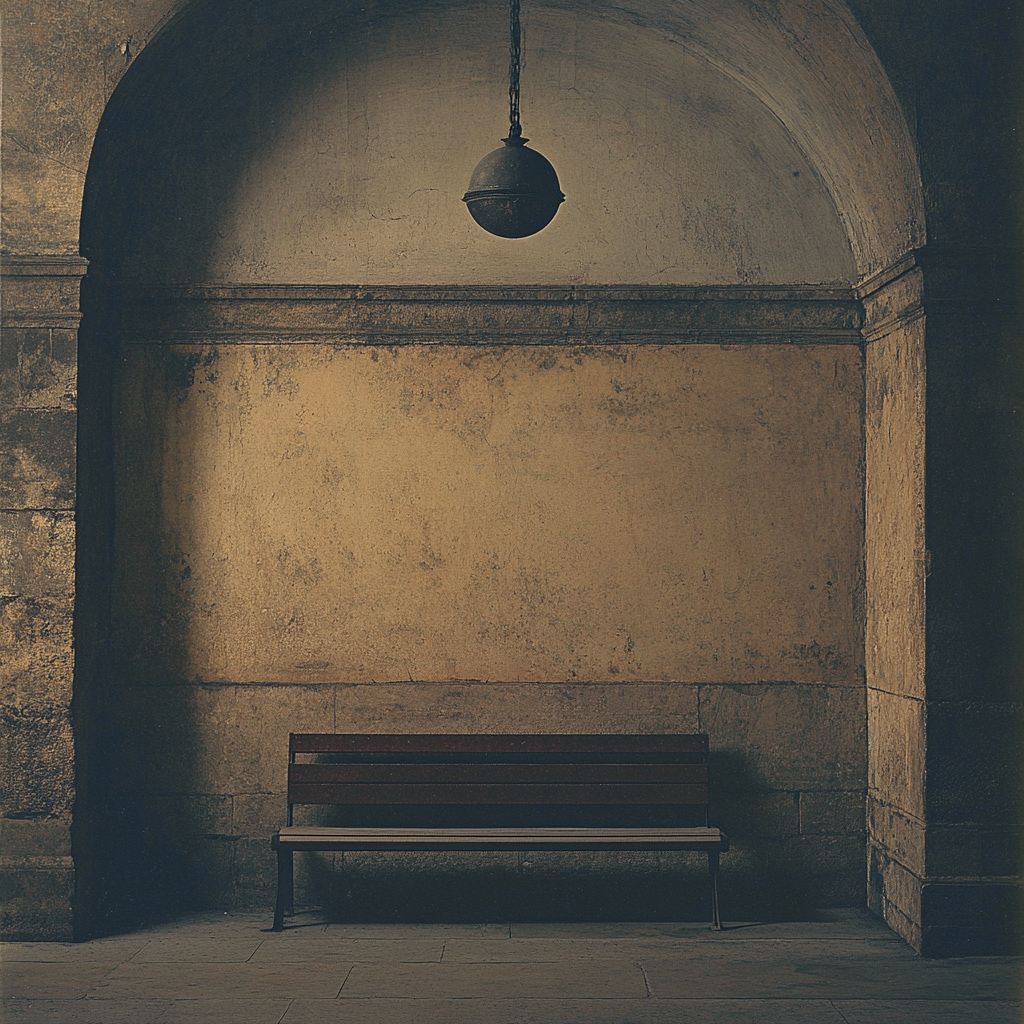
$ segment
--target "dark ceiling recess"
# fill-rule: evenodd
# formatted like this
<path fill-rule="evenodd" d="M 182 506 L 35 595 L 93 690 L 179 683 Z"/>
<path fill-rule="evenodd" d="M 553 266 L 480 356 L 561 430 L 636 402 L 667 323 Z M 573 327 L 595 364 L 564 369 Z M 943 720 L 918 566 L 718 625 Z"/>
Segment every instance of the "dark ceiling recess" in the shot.
<path fill-rule="evenodd" d="M 519 107 L 520 93 L 520 0 L 510 0 L 510 56 L 509 79 L 510 123 L 508 138 L 503 139 L 504 146 L 486 155 L 476 166 L 463 199 L 475 221 L 488 233 L 507 238 L 523 238 L 537 233 L 550 223 L 564 199 L 555 170 L 549 161 L 539 153 L 526 147 L 528 139 L 522 136 Z"/>

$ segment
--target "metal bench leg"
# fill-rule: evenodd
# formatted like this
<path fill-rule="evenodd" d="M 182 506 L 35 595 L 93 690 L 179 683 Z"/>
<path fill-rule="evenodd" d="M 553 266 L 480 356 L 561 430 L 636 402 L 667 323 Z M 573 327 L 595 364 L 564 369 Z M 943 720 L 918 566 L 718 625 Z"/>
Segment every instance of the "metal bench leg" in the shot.
<path fill-rule="evenodd" d="M 278 868 L 277 887 L 273 931 L 283 931 L 283 921 L 285 913 L 293 914 L 293 849 L 277 846 Z"/>
<path fill-rule="evenodd" d="M 712 903 L 712 926 L 713 930 L 722 930 L 720 917 L 717 884 L 717 878 L 719 863 L 719 851 L 708 851 L 710 880 Z"/>

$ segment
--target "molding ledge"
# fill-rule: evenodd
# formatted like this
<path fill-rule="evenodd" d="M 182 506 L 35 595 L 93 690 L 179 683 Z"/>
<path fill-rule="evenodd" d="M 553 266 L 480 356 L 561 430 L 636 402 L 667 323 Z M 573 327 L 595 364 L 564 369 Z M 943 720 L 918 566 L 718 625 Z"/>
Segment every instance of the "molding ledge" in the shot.
<path fill-rule="evenodd" d="M 1020 313 L 1024 299 L 1024 251 L 1018 248 L 931 244 L 908 253 L 889 266 L 865 278 L 855 290 L 865 307 L 864 338 L 869 343 L 926 315 L 953 313 L 984 308 L 986 312 L 1003 315 Z"/>
<path fill-rule="evenodd" d="M 861 345 L 862 307 L 851 288 L 729 286 L 692 288 L 629 286 L 552 287 L 548 286 L 488 287 L 241 285 L 193 285 L 124 292 L 122 331 L 124 344 L 354 344 L 559 345 L 790 344 Z"/>
<path fill-rule="evenodd" d="M 0 320 L 4 328 L 76 330 L 80 324 L 79 297 L 80 283 L 88 268 L 88 261 L 82 257 L 69 255 L 29 255 L 4 253 L 0 257 Z"/>
<path fill-rule="evenodd" d="M 60 277 L 83 277 L 89 267 L 89 261 L 83 257 L 74 255 L 33 255 L 2 253 L 0 257 L 0 276 L 13 277 L 37 277 L 41 276 Z"/>

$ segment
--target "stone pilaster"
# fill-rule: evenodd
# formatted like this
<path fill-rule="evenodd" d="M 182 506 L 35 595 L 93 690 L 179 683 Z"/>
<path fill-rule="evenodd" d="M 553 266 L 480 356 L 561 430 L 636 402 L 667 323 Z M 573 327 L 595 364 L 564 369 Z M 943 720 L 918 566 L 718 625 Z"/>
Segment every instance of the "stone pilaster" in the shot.
<path fill-rule="evenodd" d="M 5 256 L 2 265 L 2 335 L 0 339 L 0 715 L 3 721 L 3 785 L 0 795 L 0 876 L 4 896 L 0 932 L 5 939 L 71 939 L 74 871 L 71 853 L 71 821 L 75 784 L 71 706 L 74 659 L 72 632 L 75 590 L 78 287 L 86 261 L 67 256 Z"/>

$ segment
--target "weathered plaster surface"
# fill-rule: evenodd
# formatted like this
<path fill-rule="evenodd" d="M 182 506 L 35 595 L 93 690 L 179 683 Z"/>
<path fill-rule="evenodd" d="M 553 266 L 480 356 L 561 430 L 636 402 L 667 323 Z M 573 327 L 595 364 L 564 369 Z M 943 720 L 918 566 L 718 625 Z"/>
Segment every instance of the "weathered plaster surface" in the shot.
<path fill-rule="evenodd" d="M 530 53 L 524 116 L 531 143 L 554 163 L 567 198 L 549 229 L 515 243 L 486 234 L 471 220 L 461 200 L 476 162 L 499 144 L 507 122 L 494 11 L 474 8 L 360 20 L 351 30 L 327 33 L 298 60 L 265 62 L 241 74 L 215 109 L 197 111 L 188 136 L 159 141 L 153 123 L 142 130 L 156 148 L 171 147 L 156 166 L 161 200 L 133 232 L 124 272 L 135 279 L 250 282 L 525 283 L 611 283 L 852 282 L 856 273 L 843 226 L 821 178 L 768 107 L 729 77 L 655 32 L 623 32 L 618 25 L 540 8 L 529 14 Z"/>
<path fill-rule="evenodd" d="M 117 597 L 128 675 L 136 680 L 290 681 L 396 679 L 788 681 L 861 686 L 860 626 L 860 352 L 851 346 L 526 348 L 235 345 L 131 347 L 126 353 L 121 386 Z"/>
<path fill-rule="evenodd" d="M 555 159 L 583 216 L 559 214 L 548 234 L 501 251 L 506 273 L 495 276 L 497 250 L 467 219 L 448 220 L 474 163 L 495 145 L 503 130 L 503 89 L 490 86 L 504 76 L 503 17 L 479 5 L 419 5 L 410 12 L 290 7 L 237 11 L 197 4 L 169 27 L 133 64 L 118 95 L 110 142 L 126 131 L 137 150 L 121 163 L 104 141 L 95 157 L 88 211 L 107 221 L 108 235 L 82 239 L 93 258 L 128 248 L 163 275 L 210 271 L 246 279 L 341 280 L 411 281 L 554 280 L 849 280 L 884 265 L 923 238 L 912 143 L 884 73 L 845 7 L 809 10 L 795 2 L 767 14 L 742 4 L 540 5 L 526 13 L 531 60 L 524 74 L 524 117 L 537 146 Z M 160 238 L 166 265 L 142 243 L 174 180 L 188 181 L 198 164 L 221 172 L 206 175 Z M 471 246 L 472 259 L 450 249 L 452 278 L 416 253 L 433 253 L 446 239 Z M 186 59 L 195 74 L 169 88 L 161 78 Z M 129 218 L 110 206 L 125 189 L 139 189 Z M 175 172 L 151 181 L 135 157 Z M 181 262 L 181 244 L 204 255 L 194 267 Z M 253 74 L 252 87 L 231 95 L 239 80 Z"/>

